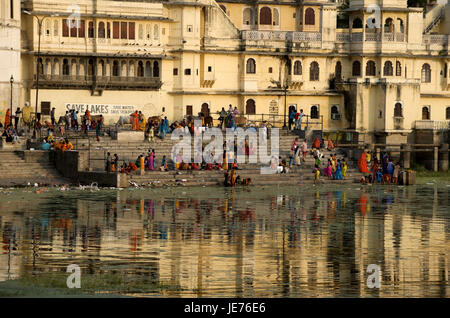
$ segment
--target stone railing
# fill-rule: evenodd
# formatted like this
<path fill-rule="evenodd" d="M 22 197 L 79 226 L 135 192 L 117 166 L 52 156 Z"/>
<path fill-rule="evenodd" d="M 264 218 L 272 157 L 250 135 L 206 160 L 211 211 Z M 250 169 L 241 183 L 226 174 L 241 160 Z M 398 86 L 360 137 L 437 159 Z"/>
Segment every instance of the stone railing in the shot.
<path fill-rule="evenodd" d="M 350 34 L 346 32 L 345 33 L 343 32 L 340 32 L 336 33 L 336 41 L 339 42 L 349 42 L 350 40 Z"/>
<path fill-rule="evenodd" d="M 372 33 L 366 32 L 365 35 L 365 41 L 368 42 L 379 42 L 381 39 L 381 33 Z"/>
<path fill-rule="evenodd" d="M 355 32 L 351 34 L 351 41 L 354 42 L 362 42 L 363 40 L 363 34 L 365 33 L 361 32 Z"/>
<path fill-rule="evenodd" d="M 309 41 L 314 42 L 321 42 L 322 38 L 321 33 L 317 32 L 304 32 L 282 31 L 262 31 L 246 30 L 242 32 L 242 39 L 247 40 L 252 40 L 254 41 L 261 40 L 284 41 L 289 40 L 295 42 Z"/>
<path fill-rule="evenodd" d="M 384 33 L 383 39 L 385 40 L 383 41 L 393 42 L 394 40 L 394 33 Z"/>
<path fill-rule="evenodd" d="M 61 86 L 68 87 L 86 87 L 94 85 L 94 84 L 102 86 L 106 88 L 121 87 L 127 88 L 140 87 L 144 87 L 156 89 L 161 87 L 162 83 L 159 77 L 129 76 L 130 77 L 118 76 L 102 76 L 80 75 L 49 75 L 39 74 L 39 86 L 44 87 L 48 86 L 55 87 Z M 34 83 L 36 86 L 36 75 L 34 75 Z"/>
<path fill-rule="evenodd" d="M 439 130 L 450 130 L 450 120 L 443 120 L 439 121 L 429 120 L 416 120 L 415 123 L 415 129 L 420 129 Z"/>
<path fill-rule="evenodd" d="M 433 44 L 444 45 L 448 45 L 448 40 L 449 36 L 447 35 L 437 35 L 431 34 L 433 35 L 423 35 L 423 44 L 428 45 Z"/>

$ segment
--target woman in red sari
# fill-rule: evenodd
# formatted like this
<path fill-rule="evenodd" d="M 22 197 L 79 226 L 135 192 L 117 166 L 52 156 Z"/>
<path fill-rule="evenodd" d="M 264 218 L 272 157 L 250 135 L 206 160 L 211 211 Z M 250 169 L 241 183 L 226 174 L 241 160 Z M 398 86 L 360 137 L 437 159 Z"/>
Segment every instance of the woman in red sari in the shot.
<path fill-rule="evenodd" d="M 373 175 L 373 181 L 375 184 L 376 180 L 377 172 L 379 168 L 379 166 L 377 158 L 375 158 L 374 163 L 373 162 L 371 169 L 372 167 Z"/>
<path fill-rule="evenodd" d="M 360 172 L 365 173 L 370 173 L 370 172 L 367 167 L 366 152 L 364 151 L 361 156 L 359 160 L 358 161 L 358 166 L 360 170 Z"/>

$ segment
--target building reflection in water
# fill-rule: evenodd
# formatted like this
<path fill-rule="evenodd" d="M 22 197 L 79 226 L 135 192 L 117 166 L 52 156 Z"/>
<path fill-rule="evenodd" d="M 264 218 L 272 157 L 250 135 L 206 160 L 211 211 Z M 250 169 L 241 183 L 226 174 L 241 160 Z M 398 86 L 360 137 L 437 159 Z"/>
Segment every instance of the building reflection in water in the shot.
<path fill-rule="evenodd" d="M 47 197 L 37 197 L 35 205 L 31 207 L 23 200 L 13 205 L 4 200 L 0 200 L 0 234 L 2 238 L 0 261 L 0 280 L 14 279 L 26 274 L 43 272 L 64 272 L 69 264 L 80 264 L 83 273 L 99 275 L 109 273 L 118 273 L 149 284 L 163 284 L 177 287 L 164 292 L 165 296 L 294 297 L 360 296 L 367 297 L 424 296 L 449 297 L 448 277 L 450 236 L 449 187 L 426 186 L 422 187 L 376 187 L 309 190 L 279 189 L 272 191 L 212 188 L 211 193 L 175 190 L 155 194 L 150 191 L 118 191 L 98 199 L 88 196 L 57 193 Z M 378 264 L 381 268 L 381 288 L 369 289 L 366 285 L 368 264 Z M 156 293 L 142 289 L 141 295 Z"/>

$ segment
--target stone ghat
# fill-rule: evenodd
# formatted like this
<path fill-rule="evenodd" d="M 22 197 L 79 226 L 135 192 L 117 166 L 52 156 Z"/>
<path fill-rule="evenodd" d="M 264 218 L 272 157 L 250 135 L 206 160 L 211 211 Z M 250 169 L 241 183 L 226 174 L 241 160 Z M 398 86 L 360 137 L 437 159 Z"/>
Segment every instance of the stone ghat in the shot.
<path fill-rule="evenodd" d="M 224 181 L 224 171 L 215 170 L 211 171 L 169 171 L 165 172 L 157 171 L 152 172 L 147 171 L 142 175 L 133 173 L 128 175 L 128 180 L 131 186 L 150 186 L 155 187 L 167 185 L 168 186 L 204 186 L 223 185 Z M 251 185 L 285 185 L 314 184 L 314 176 L 311 169 L 309 173 L 294 171 L 284 174 L 261 174 L 260 169 L 244 169 L 236 171 L 236 176 L 243 178 L 251 178 Z M 330 180 L 324 177 L 321 177 L 320 183 L 325 184 L 340 184 L 357 183 L 362 175 L 361 173 L 354 171 L 347 171 L 346 180 Z"/>

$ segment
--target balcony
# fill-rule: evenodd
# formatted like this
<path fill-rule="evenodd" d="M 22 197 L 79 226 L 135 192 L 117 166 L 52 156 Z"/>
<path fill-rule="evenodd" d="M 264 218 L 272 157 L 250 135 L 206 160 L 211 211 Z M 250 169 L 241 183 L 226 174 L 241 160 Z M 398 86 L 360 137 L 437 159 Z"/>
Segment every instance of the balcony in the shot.
<path fill-rule="evenodd" d="M 422 129 L 438 131 L 446 131 L 450 130 L 450 120 L 433 121 L 431 120 L 416 120 L 415 123 L 415 129 Z"/>
<path fill-rule="evenodd" d="M 284 46 L 286 41 L 294 43 L 306 43 L 310 46 L 317 47 L 321 47 L 322 35 L 320 32 L 305 32 L 283 31 L 254 31 L 252 30 L 248 31 L 243 30 L 242 33 L 242 39 L 247 42 L 252 41 L 278 41 Z M 294 47 L 298 47 L 295 44 Z"/>
<path fill-rule="evenodd" d="M 62 88 L 85 89 L 110 90 L 156 90 L 160 88 L 162 84 L 160 78 L 154 77 L 133 77 L 111 76 L 70 75 L 43 75 L 39 74 L 39 88 Z M 36 79 L 36 75 L 34 75 L 34 83 L 33 88 L 36 88 L 37 83 Z"/>
<path fill-rule="evenodd" d="M 379 32 L 370 32 L 366 30 L 366 32 L 336 32 L 336 42 L 345 43 L 353 42 L 354 43 L 363 42 L 363 38 L 365 42 L 405 42 L 405 37 L 404 33 L 385 33 L 383 34 Z"/>

